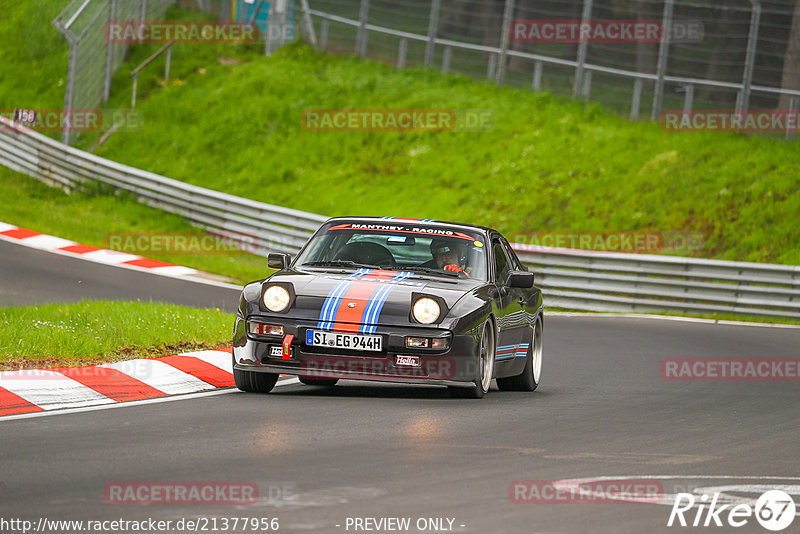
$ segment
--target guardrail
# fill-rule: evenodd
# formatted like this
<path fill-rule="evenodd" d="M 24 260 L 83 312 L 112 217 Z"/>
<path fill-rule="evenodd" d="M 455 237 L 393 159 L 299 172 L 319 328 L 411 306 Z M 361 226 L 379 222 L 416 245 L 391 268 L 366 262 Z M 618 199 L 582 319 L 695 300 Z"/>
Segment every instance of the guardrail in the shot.
<path fill-rule="evenodd" d="M 750 263 L 667 256 L 598 252 L 540 247 L 516 244 L 514 248 L 521 260 L 536 273 L 536 283 L 545 291 L 548 307 L 596 311 L 630 312 L 728 313 L 745 315 L 800 318 L 800 266 Z"/>
<path fill-rule="evenodd" d="M 537 284 L 544 290 L 548 307 L 593 311 L 635 312 L 732 313 L 743 315 L 800 318 L 800 266 L 792 266 L 724 261 L 666 256 L 597 252 L 518 245 L 513 245 L 521 260 L 536 273 Z M 70 147 L 0 117 L 0 164 L 49 184 L 71 190 L 93 183 L 101 183 L 135 194 L 141 202 L 180 215 L 213 233 L 219 233 L 241 244 L 243 248 L 261 255 L 277 251 L 295 253 L 327 217 L 242 198 L 192 185 L 110 161 Z"/>
<path fill-rule="evenodd" d="M 247 250 L 262 255 L 275 251 L 296 252 L 327 217 L 264 203 L 214 191 L 110 161 L 68 146 L 0 117 L 0 164 L 38 179 L 48 184 L 71 190 L 78 189 L 87 184 L 100 183 L 135 194 L 140 202 L 183 216 L 188 220 L 212 232 L 222 234 Z"/>

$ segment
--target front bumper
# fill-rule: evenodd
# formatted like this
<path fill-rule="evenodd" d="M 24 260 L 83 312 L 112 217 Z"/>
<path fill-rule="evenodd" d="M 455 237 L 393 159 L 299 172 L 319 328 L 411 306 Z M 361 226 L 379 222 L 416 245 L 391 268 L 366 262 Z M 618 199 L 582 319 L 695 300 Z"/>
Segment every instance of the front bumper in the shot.
<path fill-rule="evenodd" d="M 343 379 L 460 386 L 469 386 L 474 381 L 479 362 L 477 335 L 473 332 L 456 334 L 446 330 L 431 328 L 396 328 L 379 326 L 374 334 L 383 337 L 381 352 L 356 351 L 308 346 L 304 342 L 306 329 L 317 329 L 317 323 L 289 320 L 285 317 L 247 317 L 257 321 L 283 325 L 285 335 L 294 335 L 288 356 L 278 355 L 277 347 L 282 347 L 284 338 L 276 336 L 260 336 L 248 334 L 245 321 L 241 316 L 237 316 L 234 339 L 233 356 L 234 368 L 241 371 L 296 375 L 312 379 Z M 405 346 L 406 336 L 438 338 L 446 337 L 450 341 L 447 349 L 412 349 Z M 397 358 L 408 356 L 412 358 Z"/>

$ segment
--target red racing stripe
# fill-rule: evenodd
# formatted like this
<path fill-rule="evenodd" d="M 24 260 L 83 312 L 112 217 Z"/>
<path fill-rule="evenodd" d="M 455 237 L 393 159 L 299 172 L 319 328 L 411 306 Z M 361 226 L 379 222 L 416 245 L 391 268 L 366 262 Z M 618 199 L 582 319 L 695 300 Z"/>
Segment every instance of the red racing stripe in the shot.
<path fill-rule="evenodd" d="M 29 402 L 23 398 L 1 387 L 0 388 L 0 416 L 7 415 L 25 413 L 30 413 L 43 411 L 44 409 Z"/>
<path fill-rule="evenodd" d="M 31 237 L 37 236 L 43 234 L 29 230 L 21 228 L 18 228 L 0 232 L 2 235 L 16 239 L 25 239 Z"/>
<path fill-rule="evenodd" d="M 57 250 L 67 252 L 78 254 L 85 254 L 91 252 L 97 251 L 102 249 L 96 247 L 85 245 L 77 244 L 64 247 Z"/>
<path fill-rule="evenodd" d="M 374 292 L 384 284 L 370 282 L 372 283 L 355 282 L 348 290 L 343 297 L 336 313 L 333 328 L 334 331 L 348 332 L 358 332 L 360 328 L 363 315 L 366 308 Z M 348 303 L 353 303 L 357 304 L 353 307 L 348 307 Z"/>
<path fill-rule="evenodd" d="M 53 370 L 81 384 L 94 390 L 102 395 L 119 402 L 138 400 L 164 396 L 167 394 L 113 368 L 97 367 L 79 367 L 77 368 L 54 368 Z"/>
<path fill-rule="evenodd" d="M 127 265 L 136 266 L 144 268 L 169 267 L 173 266 L 173 264 L 168 263 L 152 259 L 146 258 L 137 259 L 128 261 L 122 263 L 123 265 Z"/>
<path fill-rule="evenodd" d="M 163 362 L 179 370 L 191 375 L 216 387 L 227 387 L 235 385 L 233 375 L 223 370 L 216 366 L 194 357 L 188 356 L 167 356 L 156 360 Z"/>
<path fill-rule="evenodd" d="M 366 275 L 359 278 L 368 280 L 372 279 L 381 280 L 386 280 L 391 279 L 400 273 L 398 271 L 388 270 L 377 270 L 373 270 Z"/>

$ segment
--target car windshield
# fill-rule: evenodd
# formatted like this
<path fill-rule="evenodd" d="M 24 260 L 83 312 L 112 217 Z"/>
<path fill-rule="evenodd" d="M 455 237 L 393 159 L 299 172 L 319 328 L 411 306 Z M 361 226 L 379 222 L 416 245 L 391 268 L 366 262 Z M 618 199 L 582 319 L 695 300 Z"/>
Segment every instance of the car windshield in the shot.
<path fill-rule="evenodd" d="M 313 238 L 296 260 L 295 267 L 314 267 L 365 268 L 408 271 L 446 277 L 472 278 L 486 281 L 486 248 L 481 234 L 461 228 L 389 221 L 385 223 L 345 223 L 335 221 L 325 225 Z"/>

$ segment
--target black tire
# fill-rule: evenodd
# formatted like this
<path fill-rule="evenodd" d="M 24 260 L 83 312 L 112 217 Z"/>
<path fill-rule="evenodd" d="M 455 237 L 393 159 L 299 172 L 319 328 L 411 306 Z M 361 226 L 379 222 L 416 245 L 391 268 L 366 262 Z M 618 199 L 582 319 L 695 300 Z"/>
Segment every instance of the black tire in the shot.
<path fill-rule="evenodd" d="M 314 379 L 301 376 L 298 376 L 298 380 L 302 383 L 306 385 L 317 386 L 324 386 L 331 387 L 336 385 L 339 379 Z"/>
<path fill-rule="evenodd" d="M 497 379 L 498 388 L 503 391 L 533 391 L 538 387 L 541 377 L 542 347 L 542 328 L 541 321 L 537 320 L 534 324 L 534 326 L 523 372 L 519 375 L 511 377 Z"/>
<path fill-rule="evenodd" d="M 491 382 L 494 369 L 496 346 L 494 340 L 494 330 L 490 320 L 484 324 L 480 342 L 480 361 L 476 372 L 476 376 L 470 387 L 448 386 L 449 395 L 454 398 L 467 398 L 480 399 L 488 392 Z"/>
<path fill-rule="evenodd" d="M 259 393 L 265 394 L 270 392 L 278 381 L 279 374 L 245 371 L 234 368 L 233 372 L 235 384 L 237 388 L 244 392 Z"/>

